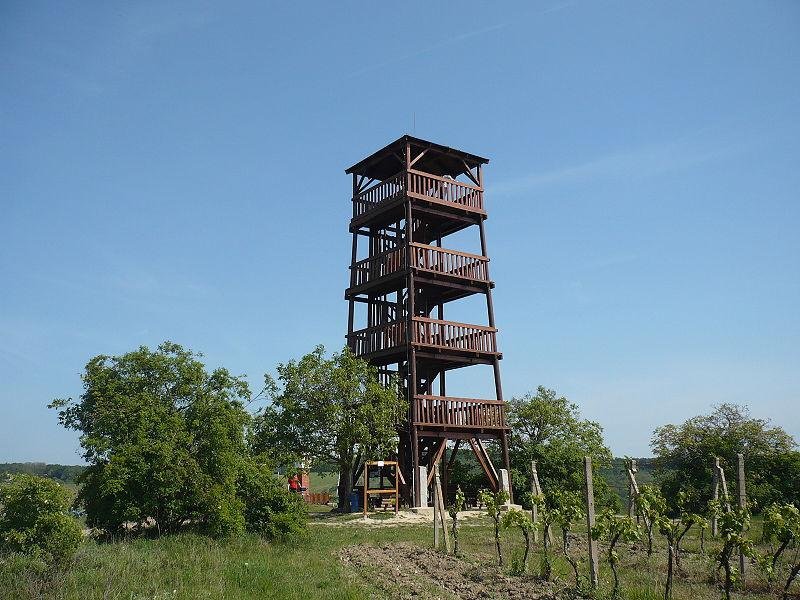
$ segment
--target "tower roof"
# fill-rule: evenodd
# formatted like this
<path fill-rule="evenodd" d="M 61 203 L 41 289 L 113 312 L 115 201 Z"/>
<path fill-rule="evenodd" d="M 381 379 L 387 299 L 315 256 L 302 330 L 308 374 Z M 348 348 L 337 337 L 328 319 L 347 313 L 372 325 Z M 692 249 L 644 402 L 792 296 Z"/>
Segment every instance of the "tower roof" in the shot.
<path fill-rule="evenodd" d="M 381 180 L 389 178 L 400 171 L 405 153 L 405 146 L 408 141 L 415 151 L 426 150 L 425 154 L 415 163 L 415 167 L 422 171 L 436 175 L 448 175 L 454 177 L 477 165 L 489 163 L 489 159 L 465 152 L 408 135 L 404 135 L 346 170 L 347 175 L 353 173 Z"/>

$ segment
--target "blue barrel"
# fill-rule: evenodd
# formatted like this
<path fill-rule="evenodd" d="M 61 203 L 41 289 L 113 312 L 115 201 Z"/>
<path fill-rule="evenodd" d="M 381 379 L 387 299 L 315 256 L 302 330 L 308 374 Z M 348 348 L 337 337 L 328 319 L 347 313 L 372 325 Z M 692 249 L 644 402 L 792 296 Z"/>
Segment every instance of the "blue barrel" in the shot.
<path fill-rule="evenodd" d="M 357 512 L 361 507 L 362 509 L 361 502 L 361 495 L 357 492 L 352 492 L 350 496 L 350 506 L 352 512 Z"/>

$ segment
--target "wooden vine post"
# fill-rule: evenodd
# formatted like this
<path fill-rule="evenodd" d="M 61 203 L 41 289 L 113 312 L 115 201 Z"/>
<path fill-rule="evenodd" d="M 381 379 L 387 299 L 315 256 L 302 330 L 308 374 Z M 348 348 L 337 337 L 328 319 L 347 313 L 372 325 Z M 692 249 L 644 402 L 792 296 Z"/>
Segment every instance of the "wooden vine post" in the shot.
<path fill-rule="evenodd" d="M 438 549 L 440 545 L 440 539 L 443 538 L 446 551 L 449 555 L 451 551 L 451 546 L 445 519 L 446 514 L 445 510 L 438 462 L 433 465 L 434 473 L 433 480 L 434 528 L 434 548 Z"/>
<path fill-rule="evenodd" d="M 729 497 L 726 479 L 724 471 L 721 466 L 719 457 L 714 457 L 713 468 L 713 500 L 719 500 L 721 490 L 722 493 L 723 505 L 726 511 L 730 511 Z M 712 535 L 718 535 L 718 523 L 716 517 L 712 517 Z"/>
<path fill-rule="evenodd" d="M 718 457 L 714 457 L 712 467 L 712 499 L 716 502 L 719 498 L 719 490 L 720 484 L 718 472 L 720 468 L 719 459 Z M 718 519 L 715 513 L 711 521 L 711 533 L 714 538 L 718 535 Z"/>
<path fill-rule="evenodd" d="M 637 464 L 635 459 L 631 459 L 628 464 L 627 469 L 627 475 L 629 482 L 628 512 L 628 516 L 632 519 L 636 515 L 638 523 L 638 517 L 636 514 L 636 499 L 639 494 L 639 490 L 635 475 L 638 471 Z"/>
<path fill-rule="evenodd" d="M 538 478 L 537 461 L 531 461 L 531 492 L 532 496 L 537 497 L 543 496 L 543 492 Z M 536 503 L 532 503 L 531 516 L 534 525 L 533 532 L 533 541 L 538 543 L 538 529 L 536 526 L 538 522 L 538 508 Z M 546 533 L 549 543 L 553 543 L 552 533 L 549 528 Z"/>
<path fill-rule="evenodd" d="M 744 458 L 742 453 L 737 454 L 738 471 L 737 484 L 738 507 L 743 510 L 746 506 L 746 494 L 745 473 Z M 743 587 L 745 582 L 746 562 L 746 557 L 741 547 L 740 546 L 739 559 L 741 584 Z"/>
<path fill-rule="evenodd" d="M 586 508 L 587 528 L 587 536 L 589 553 L 590 581 L 593 588 L 597 587 L 599 580 L 598 550 L 596 541 L 592 537 L 591 532 L 595 525 L 595 514 L 592 473 L 592 462 L 590 456 L 584 456 L 584 471 L 585 483 L 584 487 Z"/>

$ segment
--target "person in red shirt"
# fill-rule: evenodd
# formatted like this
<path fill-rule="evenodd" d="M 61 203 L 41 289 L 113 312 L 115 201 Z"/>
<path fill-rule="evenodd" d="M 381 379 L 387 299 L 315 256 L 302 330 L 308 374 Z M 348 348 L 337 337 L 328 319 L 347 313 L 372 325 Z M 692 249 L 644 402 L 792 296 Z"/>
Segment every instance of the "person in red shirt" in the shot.
<path fill-rule="evenodd" d="M 296 474 L 293 474 L 289 479 L 289 490 L 294 493 L 299 493 L 300 489 L 300 483 L 298 478 Z"/>

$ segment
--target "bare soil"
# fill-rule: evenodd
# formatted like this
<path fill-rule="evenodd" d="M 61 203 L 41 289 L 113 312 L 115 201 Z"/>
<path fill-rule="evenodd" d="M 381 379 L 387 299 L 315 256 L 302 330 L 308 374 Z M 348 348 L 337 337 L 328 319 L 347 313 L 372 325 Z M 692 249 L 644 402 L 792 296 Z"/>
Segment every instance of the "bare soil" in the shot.
<path fill-rule="evenodd" d="M 528 599 L 541 600 L 559 598 L 561 589 L 553 583 L 545 582 L 530 576 L 508 576 L 497 567 L 476 563 L 412 544 L 404 542 L 372 546 L 368 545 L 348 546 L 341 550 L 339 556 L 346 568 L 363 581 L 368 581 L 370 589 L 375 589 L 374 597 L 400 599 L 434 598 L 467 600 L 497 598 L 516 600 Z"/>

